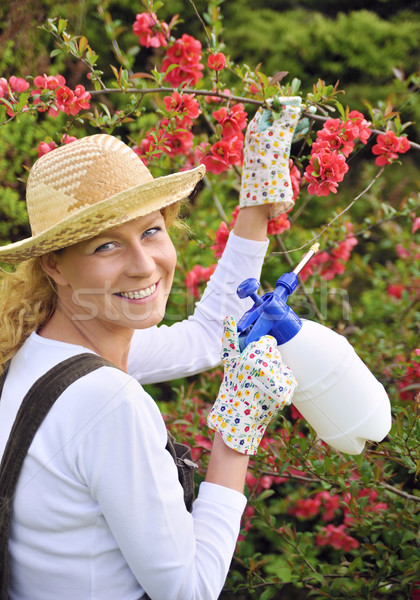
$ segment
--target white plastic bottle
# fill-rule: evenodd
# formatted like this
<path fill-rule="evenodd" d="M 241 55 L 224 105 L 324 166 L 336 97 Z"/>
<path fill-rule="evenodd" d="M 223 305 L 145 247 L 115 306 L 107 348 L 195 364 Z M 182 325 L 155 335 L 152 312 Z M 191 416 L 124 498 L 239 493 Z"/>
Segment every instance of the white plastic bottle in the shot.
<path fill-rule="evenodd" d="M 373 375 L 357 354 L 346 338 L 326 327 L 310 320 L 302 320 L 302 328 L 293 338 L 279 346 L 283 361 L 290 366 L 298 382 L 298 386 L 292 400 L 294 405 L 313 428 L 322 440 L 337 450 L 350 454 L 361 454 L 367 440 L 379 442 L 387 435 L 391 427 L 391 410 L 388 396 L 383 386 Z"/>
<path fill-rule="evenodd" d="M 247 279 L 238 287 L 238 295 L 242 298 L 249 296 L 255 301 L 254 307 L 245 313 L 238 323 L 238 330 L 241 349 L 251 342 L 268 333 L 276 338 L 284 362 L 290 366 L 298 382 L 298 386 L 294 393 L 292 402 L 322 440 L 337 450 L 350 454 L 361 454 L 367 440 L 379 442 L 386 436 L 391 427 L 391 409 L 388 396 L 384 388 L 359 357 L 345 337 L 318 323 L 308 320 L 301 320 L 286 303 L 290 294 L 295 290 L 298 284 L 297 273 L 315 252 L 311 249 L 294 271 L 283 275 L 277 282 L 275 290 L 259 298 L 256 292 L 260 283 L 254 279 Z"/>

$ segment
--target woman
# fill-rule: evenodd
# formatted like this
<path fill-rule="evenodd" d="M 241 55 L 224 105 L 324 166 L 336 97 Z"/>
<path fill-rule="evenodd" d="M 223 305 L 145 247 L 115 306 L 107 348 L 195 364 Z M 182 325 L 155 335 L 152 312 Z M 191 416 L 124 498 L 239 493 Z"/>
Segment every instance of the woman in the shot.
<path fill-rule="evenodd" d="M 96 134 L 50 152 L 35 163 L 28 180 L 27 202 L 33 237 L 0 249 L 0 262 L 23 262 L 14 274 L 4 277 L 1 303 L 2 337 L 0 346 L 2 369 L 8 364 L 0 405 L 0 456 L 4 450 L 21 402 L 33 384 L 53 366 L 80 353 L 97 355 L 113 363 L 77 379 L 58 398 L 37 431 L 23 463 L 13 503 L 9 544 L 10 566 L 9 596 L 12 600 L 85 599 L 133 600 L 148 595 L 153 599 L 218 598 L 233 553 L 246 500 L 242 493 L 249 456 L 227 445 L 223 429 L 216 431 L 209 466 L 191 513 L 187 509 L 173 458 L 167 450 L 167 432 L 158 408 L 138 382 L 161 381 L 198 372 L 219 363 L 221 324 L 225 314 L 241 314 L 245 308 L 233 292 L 244 277 L 257 276 L 266 247 L 267 206 L 241 208 L 230 242 L 192 319 L 169 327 L 156 327 L 163 317 L 174 274 L 177 254 L 166 230 L 174 220 L 180 200 L 188 195 L 205 172 L 203 167 L 154 180 L 134 152 L 114 137 Z M 212 412 L 219 414 L 230 391 L 226 382 Z M 291 395 L 294 386 L 290 373 L 285 392 L 269 416 Z M 270 346 L 263 353 L 275 368 L 281 359 Z M 236 377 L 239 372 L 229 356 L 228 370 Z M 246 356 L 240 368 L 249 368 Z M 259 440 L 266 426 L 259 425 Z M 236 335 L 227 327 L 225 336 Z"/>

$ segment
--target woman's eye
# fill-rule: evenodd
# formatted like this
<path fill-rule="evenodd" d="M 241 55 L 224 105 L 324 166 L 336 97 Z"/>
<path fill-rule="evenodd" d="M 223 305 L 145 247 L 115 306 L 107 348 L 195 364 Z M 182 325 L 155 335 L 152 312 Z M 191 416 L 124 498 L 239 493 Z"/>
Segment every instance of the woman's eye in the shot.
<path fill-rule="evenodd" d="M 142 238 L 149 237 L 155 234 L 160 231 L 161 231 L 161 227 L 156 226 L 146 230 L 142 235 Z"/>
<path fill-rule="evenodd" d="M 106 243 L 101 245 L 97 248 L 96 248 L 94 252 L 96 253 L 109 250 L 113 248 L 116 245 L 112 242 L 108 242 Z"/>

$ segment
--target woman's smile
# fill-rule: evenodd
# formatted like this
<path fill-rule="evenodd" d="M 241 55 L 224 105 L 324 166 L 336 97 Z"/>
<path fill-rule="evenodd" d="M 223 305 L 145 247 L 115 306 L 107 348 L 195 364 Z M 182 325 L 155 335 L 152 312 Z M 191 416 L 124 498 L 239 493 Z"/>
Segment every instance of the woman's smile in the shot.
<path fill-rule="evenodd" d="M 157 294 L 157 289 L 159 284 L 159 280 L 158 282 L 153 284 L 149 287 L 144 288 L 144 289 L 128 291 L 129 292 L 118 292 L 114 294 L 126 300 L 131 301 L 137 301 L 141 300 L 145 301 L 149 301 L 155 298 Z"/>

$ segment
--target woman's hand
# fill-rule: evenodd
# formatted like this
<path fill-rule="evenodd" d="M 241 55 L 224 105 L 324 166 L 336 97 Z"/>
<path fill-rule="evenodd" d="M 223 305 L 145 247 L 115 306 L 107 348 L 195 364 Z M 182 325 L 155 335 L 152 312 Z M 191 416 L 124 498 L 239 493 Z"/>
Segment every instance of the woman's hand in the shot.
<path fill-rule="evenodd" d="M 224 378 L 220 388 L 218 397 L 207 418 L 207 423 L 210 428 L 218 431 L 226 445 L 240 453 L 255 455 L 268 423 L 286 404 L 290 404 L 293 393 L 297 383 L 289 367 L 284 364 L 274 338 L 270 336 L 265 336 L 247 346 L 244 351 L 240 353 L 235 320 L 228 316 L 225 320 L 222 353 L 222 361 L 224 365 Z"/>
<path fill-rule="evenodd" d="M 280 112 L 275 112 L 269 109 L 259 108 L 253 119 L 249 123 L 245 139 L 240 198 L 240 207 L 245 207 L 266 204 L 270 206 L 269 218 L 275 217 L 291 208 L 294 204 L 289 167 L 289 158 L 292 139 L 302 111 L 301 97 L 278 98 L 280 105 Z"/>

